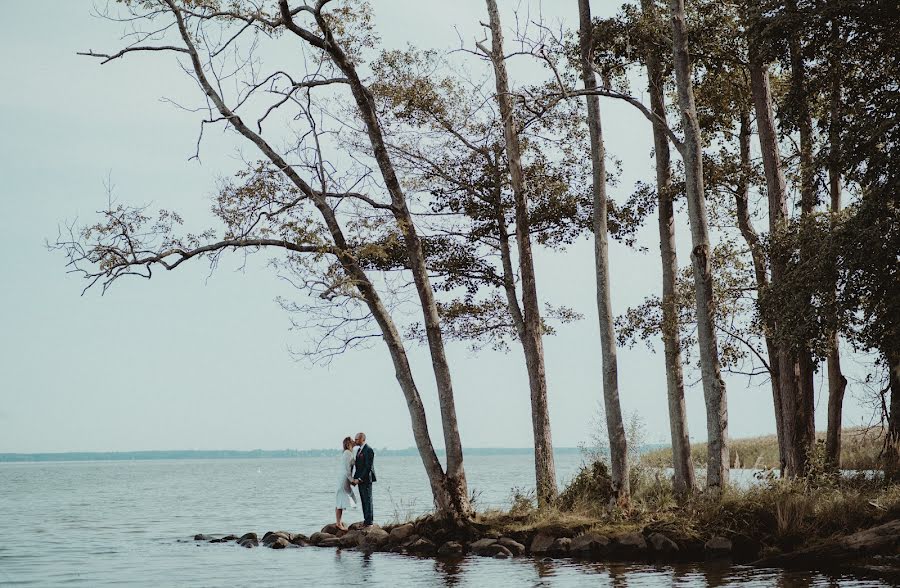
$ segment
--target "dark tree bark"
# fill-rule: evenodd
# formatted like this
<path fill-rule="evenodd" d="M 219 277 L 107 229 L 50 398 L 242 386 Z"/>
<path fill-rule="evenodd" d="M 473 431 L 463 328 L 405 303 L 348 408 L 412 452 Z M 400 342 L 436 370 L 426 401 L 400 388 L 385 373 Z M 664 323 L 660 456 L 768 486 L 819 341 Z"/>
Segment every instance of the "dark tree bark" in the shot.
<path fill-rule="evenodd" d="M 557 495 L 556 474 L 547 398 L 547 386 L 542 338 L 542 327 L 530 235 L 530 220 L 526 182 L 522 168 L 518 129 L 509 88 L 503 48 L 502 30 L 496 0 L 486 0 L 492 39 L 492 45 L 488 56 L 492 62 L 495 76 L 496 94 L 503 126 L 511 182 L 515 203 L 516 230 L 520 275 L 522 287 L 523 344 L 531 394 L 537 492 L 539 505 L 546 506 L 553 502 Z"/>
<path fill-rule="evenodd" d="M 766 179 L 769 217 L 769 234 L 775 234 L 787 221 L 787 192 L 780 152 L 767 66 L 760 61 L 751 41 L 751 53 L 749 66 L 761 155 Z M 773 388 L 776 424 L 780 446 L 781 474 L 786 475 L 796 470 L 798 458 L 793 440 L 795 406 L 798 386 L 798 368 L 796 360 L 786 347 L 778 346 L 776 350 L 777 364 L 778 386 Z M 776 285 L 783 278 L 785 270 L 782 263 L 774 258 L 771 263 L 771 282 Z"/>
<path fill-rule="evenodd" d="M 830 340 L 827 358 L 828 400 L 828 411 L 825 448 L 827 465 L 834 470 L 839 470 L 841 463 L 842 410 L 847 381 L 842 372 L 839 345 L 839 335 L 836 330 Z M 830 202 L 830 210 L 833 215 L 841 211 L 840 128 L 840 103 L 841 85 L 840 62 L 837 58 L 832 64 L 832 78 L 829 96 L 829 131 L 828 135 L 829 147 L 828 169 Z M 838 24 L 832 21 L 832 39 L 836 46 L 839 36 Z"/>
<path fill-rule="evenodd" d="M 611 455 L 611 471 L 613 488 L 620 502 L 628 501 L 630 494 L 629 464 L 627 458 L 627 440 L 619 398 L 614 318 L 612 313 L 609 271 L 605 153 L 598 96 L 590 92 L 596 91 L 596 79 L 592 64 L 592 25 L 589 0 L 579 0 L 579 36 L 583 84 L 585 85 L 591 148 L 593 204 L 593 225 L 595 252 L 595 269 L 597 288 L 597 301 L 601 341 L 604 407 Z"/>
<path fill-rule="evenodd" d="M 694 100 L 688 44 L 684 0 L 670 0 L 674 59 L 678 99 L 684 130 L 684 150 L 683 154 L 688 211 L 692 236 L 692 263 L 695 286 L 698 344 L 707 417 L 708 451 L 707 487 L 717 492 L 729 482 L 728 422 L 726 388 L 721 373 L 715 324 L 715 302 L 712 285 L 710 246 L 704 189 L 701 137 Z"/>

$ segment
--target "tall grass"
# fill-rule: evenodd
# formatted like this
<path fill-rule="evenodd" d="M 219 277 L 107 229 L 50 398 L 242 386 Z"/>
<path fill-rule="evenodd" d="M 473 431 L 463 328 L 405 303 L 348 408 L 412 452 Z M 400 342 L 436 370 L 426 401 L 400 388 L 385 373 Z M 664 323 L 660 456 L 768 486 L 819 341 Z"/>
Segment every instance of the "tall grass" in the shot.
<path fill-rule="evenodd" d="M 884 441 L 884 431 L 878 427 L 845 428 L 842 433 L 841 468 L 847 470 L 876 470 L 882 467 L 880 457 Z M 732 467 L 756 469 L 776 469 L 780 466 L 777 439 L 775 434 L 741 439 L 732 439 L 730 443 Z M 646 465 L 653 467 L 672 467 L 672 448 L 662 448 L 644 454 L 640 460 Z M 705 466 L 707 457 L 707 443 L 694 443 L 692 447 L 692 461 L 701 466 Z M 817 441 L 824 442 L 825 432 L 817 432 Z"/>

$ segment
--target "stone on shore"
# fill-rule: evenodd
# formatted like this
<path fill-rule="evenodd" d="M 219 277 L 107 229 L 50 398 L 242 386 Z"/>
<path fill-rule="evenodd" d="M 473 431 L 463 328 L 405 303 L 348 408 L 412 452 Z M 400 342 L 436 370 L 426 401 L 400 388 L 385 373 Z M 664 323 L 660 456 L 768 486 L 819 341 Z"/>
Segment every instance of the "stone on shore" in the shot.
<path fill-rule="evenodd" d="M 292 538 L 292 534 L 288 532 L 284 531 L 270 531 L 265 533 L 261 542 L 265 546 L 269 546 L 273 543 L 279 539 L 284 539 L 285 542 L 290 543 Z"/>
<path fill-rule="evenodd" d="M 451 558 L 452 557 L 462 557 L 464 550 L 461 543 L 454 541 L 447 541 L 437 551 L 438 556 Z"/>
<path fill-rule="evenodd" d="M 313 533 L 310 537 L 309 542 L 314 545 L 319 546 L 324 541 L 330 539 L 337 539 L 336 536 L 329 533 L 321 532 L 322 531 Z"/>
<path fill-rule="evenodd" d="M 387 544 L 389 537 L 389 533 L 377 526 L 373 525 L 359 529 L 358 548 L 367 551 L 375 551 L 379 550 Z"/>
<path fill-rule="evenodd" d="M 678 544 L 668 537 L 658 532 L 654 532 L 649 535 L 648 539 L 655 552 L 666 555 L 671 555 L 676 553 L 680 550 Z"/>
<path fill-rule="evenodd" d="M 319 547 L 341 547 L 341 538 L 333 535 L 322 539 L 316 544 Z"/>
<path fill-rule="evenodd" d="M 310 543 L 309 537 L 301 533 L 296 533 L 291 535 L 290 541 L 294 546 L 301 547 L 308 546 Z"/>
<path fill-rule="evenodd" d="M 544 554 L 549 552 L 556 538 L 554 536 L 541 532 L 536 535 L 531 542 L 530 551 L 533 554 Z"/>
<path fill-rule="evenodd" d="M 340 538 L 340 546 L 346 548 L 350 548 L 358 546 L 360 538 L 362 534 L 361 532 L 357 530 L 345 532 Z"/>
<path fill-rule="evenodd" d="M 520 556 L 524 554 L 526 550 L 525 546 L 511 538 L 507 537 L 502 537 L 496 541 L 497 543 L 508 549 L 514 556 Z"/>
<path fill-rule="evenodd" d="M 726 537 L 718 536 L 714 536 L 704 544 L 704 548 L 708 558 L 725 558 L 731 555 L 733 547 L 732 541 Z"/>
<path fill-rule="evenodd" d="M 566 555 L 569 553 L 572 541 L 570 538 L 564 537 L 555 539 L 550 548 L 550 552 L 555 555 Z"/>
<path fill-rule="evenodd" d="M 285 537 L 281 536 L 276 536 L 274 540 L 267 545 L 272 549 L 283 549 L 292 545 Z"/>
<path fill-rule="evenodd" d="M 585 557 L 602 553 L 608 549 L 610 541 L 606 536 L 596 533 L 585 533 L 574 538 L 570 544 L 570 553 L 577 556 Z"/>
<path fill-rule="evenodd" d="M 437 552 L 437 546 L 430 540 L 423 538 L 419 538 L 407 546 L 406 547 L 406 551 L 410 553 L 422 556 L 434 556 Z"/>
<path fill-rule="evenodd" d="M 396 544 L 402 543 L 404 541 L 414 534 L 415 527 L 411 522 L 394 527 L 390 532 L 390 542 Z"/>
<path fill-rule="evenodd" d="M 259 544 L 258 538 L 256 533 L 251 532 L 243 535 L 237 540 L 237 544 L 243 547 L 248 548 L 257 547 Z"/>
<path fill-rule="evenodd" d="M 488 548 L 497 543 L 497 540 L 492 538 L 484 538 L 478 540 L 474 542 L 469 545 L 469 550 L 473 553 L 477 555 L 494 555 L 488 552 Z"/>
<path fill-rule="evenodd" d="M 647 543 L 642 534 L 638 532 L 629 532 L 614 537 L 612 542 L 614 550 L 618 555 L 625 557 L 632 557 L 640 555 L 647 550 Z"/>
<path fill-rule="evenodd" d="M 341 537 L 346 531 L 338 527 L 336 524 L 332 523 L 325 526 L 321 529 L 321 532 L 336 536 L 337 537 Z"/>

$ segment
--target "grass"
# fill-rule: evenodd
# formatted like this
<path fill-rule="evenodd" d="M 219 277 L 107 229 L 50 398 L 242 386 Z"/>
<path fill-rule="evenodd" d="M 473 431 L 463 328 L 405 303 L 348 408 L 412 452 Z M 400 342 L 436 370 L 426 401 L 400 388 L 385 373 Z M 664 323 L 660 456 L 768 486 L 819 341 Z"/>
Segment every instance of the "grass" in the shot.
<path fill-rule="evenodd" d="M 845 428 L 842 433 L 841 467 L 846 470 L 876 470 L 881 468 L 880 456 L 885 436 L 881 428 Z M 750 438 L 732 439 L 730 445 L 733 466 L 754 469 L 775 469 L 779 467 L 779 455 L 776 435 L 768 435 Z M 641 462 L 651 467 L 672 467 L 672 448 L 662 448 L 644 454 L 641 458 Z M 707 457 L 707 443 L 697 443 L 692 445 L 692 461 L 700 466 L 705 466 Z M 818 432 L 817 439 L 824 442 L 825 432 Z"/>
<path fill-rule="evenodd" d="M 810 472 L 806 477 L 790 480 L 780 479 L 765 468 L 777 465 L 777 444 L 774 436 L 734 440 L 733 447 L 760 470 L 758 483 L 746 488 L 726 487 L 719 496 L 700 492 L 688 497 L 676 496 L 671 480 L 661 469 L 670 464 L 671 453 L 663 451 L 631 458 L 631 500 L 627 508 L 620 508 L 611 499 L 607 468 L 597 454 L 589 454 L 585 464 L 553 506 L 537 509 L 533 493 L 514 489 L 509 511 L 495 510 L 479 513 L 476 522 L 484 528 L 503 534 L 525 536 L 540 532 L 568 531 L 570 536 L 590 530 L 612 537 L 627 532 L 648 530 L 661 532 L 674 539 L 697 545 L 715 535 L 743 538 L 759 546 L 764 554 L 788 550 L 877 525 L 900 517 L 900 485 L 889 483 L 881 476 L 862 471 L 852 476 L 832 474 L 825 469 L 823 444 L 817 444 Z M 882 436 L 863 429 L 844 430 L 843 457 L 846 469 L 877 470 Z M 694 446 L 695 451 L 705 458 L 705 446 Z"/>

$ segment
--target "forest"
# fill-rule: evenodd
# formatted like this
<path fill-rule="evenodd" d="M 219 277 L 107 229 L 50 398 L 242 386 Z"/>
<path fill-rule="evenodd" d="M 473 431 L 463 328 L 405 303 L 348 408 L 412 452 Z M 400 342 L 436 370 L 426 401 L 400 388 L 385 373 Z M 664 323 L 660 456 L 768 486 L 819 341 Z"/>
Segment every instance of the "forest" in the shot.
<path fill-rule="evenodd" d="M 771 471 L 786 482 L 840 477 L 845 376 L 841 350 L 863 353 L 881 415 L 878 482 L 889 485 L 900 476 L 900 48 L 900 7 L 892 0 L 669 0 L 626 3 L 612 18 L 594 18 L 589 0 L 571 0 L 571 22 L 502 22 L 497 0 L 485 0 L 481 40 L 461 40 L 457 49 L 382 49 L 371 17 L 378 3 L 359 0 L 123 0 L 103 15 L 128 31 L 122 46 L 82 52 L 99 63 L 164 60 L 197 82 L 192 110 L 202 132 L 226 128 L 256 153 L 243 169 L 217 186 L 212 209 L 218 226 L 199 233 L 185 232 L 179 212 L 115 201 L 88 223 L 69 223 L 53 245 L 89 288 L 106 290 L 120 279 L 185 268 L 202 259 L 214 268 L 224 254 L 262 252 L 297 289 L 296 299 L 281 301 L 292 320 L 315 334 L 308 353 L 321 359 L 366 345 L 385 346 L 407 407 L 415 444 L 430 484 L 436 518 L 458 522 L 474 518 L 454 403 L 453 372 L 446 350 L 452 340 L 521 351 L 531 402 L 537 510 L 561 508 L 572 495 L 557 488 L 543 339 L 580 315 L 572 309 L 542 301 L 534 251 L 543 248 L 561 251 L 580 238 L 593 242 L 599 339 L 580 343 L 597 347 L 609 471 L 608 511 L 630 512 L 639 483 L 621 406 L 616 349 L 645 342 L 662 345 L 671 440 L 672 491 L 675 496 L 727 500 L 731 467 L 725 371 L 745 372 L 770 383 L 779 466 Z M 605 103 L 624 102 L 638 110 L 651 130 L 655 183 L 636 185 L 630 197 L 614 201 L 607 192 L 617 173 L 602 133 Z M 609 270 L 609 245 L 614 240 L 659 254 L 662 293 L 615 317 L 610 296 L 627 279 Z M 707 440 L 700 470 L 693 456 L 685 409 L 686 370 L 696 370 L 703 391 Z M 420 390 L 425 379 L 437 386 L 442 440 L 430 433 Z M 512 60 L 534 60 L 546 74 L 541 84 L 518 84 L 506 66 Z M 676 213 L 689 220 L 690 260 L 676 257 Z M 826 374 L 827 423 L 815 423 L 816 374 Z M 428 349 L 432 374 L 413 373 L 407 353 L 420 344 Z M 649 223 L 658 224 L 658 242 L 636 242 L 635 231 Z M 397 316 L 399 305 L 414 306 L 417 320 L 410 325 Z"/>

